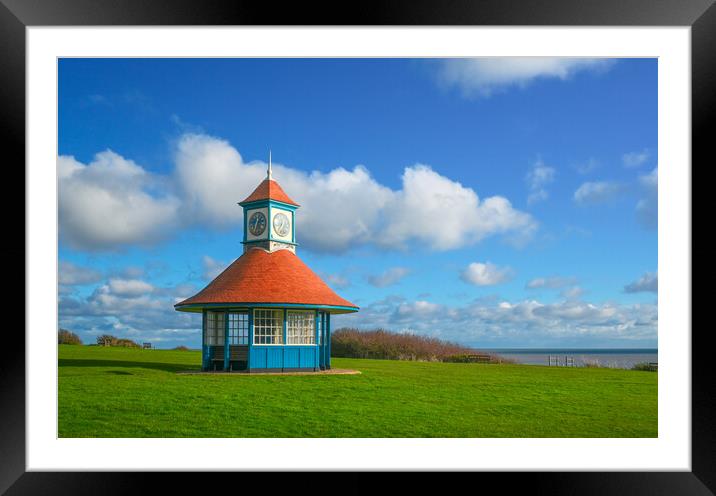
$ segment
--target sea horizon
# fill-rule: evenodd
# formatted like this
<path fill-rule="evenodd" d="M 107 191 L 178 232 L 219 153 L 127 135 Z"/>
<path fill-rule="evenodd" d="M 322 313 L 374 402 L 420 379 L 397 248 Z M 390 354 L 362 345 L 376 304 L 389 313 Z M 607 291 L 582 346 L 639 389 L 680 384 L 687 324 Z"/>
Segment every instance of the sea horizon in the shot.
<path fill-rule="evenodd" d="M 510 359 L 519 364 L 532 365 L 542 365 L 546 366 L 550 364 L 550 357 L 557 357 L 558 365 L 565 365 L 568 357 L 572 359 L 575 366 L 583 366 L 596 365 L 605 367 L 631 369 L 636 364 L 645 362 L 658 363 L 658 348 L 479 348 L 483 351 L 494 353 L 506 359 Z"/>
<path fill-rule="evenodd" d="M 526 352 L 578 352 L 601 353 L 657 353 L 659 348 L 587 348 L 567 347 L 563 348 L 551 347 L 535 347 L 531 348 L 527 347 L 514 347 L 496 348 L 474 347 L 475 349 L 487 351 L 500 352 L 511 352 L 515 353 Z"/>

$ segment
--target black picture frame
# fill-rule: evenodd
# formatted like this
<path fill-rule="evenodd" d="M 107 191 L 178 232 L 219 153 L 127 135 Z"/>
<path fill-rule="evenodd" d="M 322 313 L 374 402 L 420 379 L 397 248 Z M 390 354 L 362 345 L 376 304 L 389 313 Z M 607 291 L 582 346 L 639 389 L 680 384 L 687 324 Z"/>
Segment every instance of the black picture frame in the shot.
<path fill-rule="evenodd" d="M 13 157 L 4 163 L 4 218 L 7 236 L 0 246 L 6 276 L 1 286 L 5 302 L 18 301 L 20 281 L 25 281 L 18 259 L 27 263 L 25 237 L 16 233 L 25 228 L 25 218 L 18 215 L 20 200 L 7 192 L 23 190 L 16 185 L 25 184 L 24 169 L 18 165 L 25 162 L 25 28 L 30 26 L 197 25 L 386 25 L 615 26 L 691 26 L 692 49 L 692 163 L 712 161 L 712 137 L 707 131 L 716 111 L 716 7 L 713 0 L 487 0 L 457 0 L 442 2 L 436 0 L 364 1 L 356 4 L 283 2 L 279 8 L 272 2 L 167 0 L 0 0 L 0 116 L 2 149 Z M 620 472 L 479 474 L 480 487 L 496 482 L 503 492 L 524 486 L 537 493 L 590 495 L 595 494 L 703 495 L 716 493 L 716 430 L 713 423 L 716 399 L 708 340 L 709 327 L 692 332 L 692 472 Z M 186 474 L 25 472 L 25 339 L 17 330 L 26 324 L 22 321 L 3 329 L 0 381 L 0 493 L 15 494 L 116 494 L 148 491 L 147 478 L 160 479 L 166 493 L 170 485 L 185 486 Z M 354 492 L 369 489 L 370 481 L 362 474 L 343 475 L 341 486 Z M 412 477 L 412 484 L 422 484 L 420 477 Z"/>

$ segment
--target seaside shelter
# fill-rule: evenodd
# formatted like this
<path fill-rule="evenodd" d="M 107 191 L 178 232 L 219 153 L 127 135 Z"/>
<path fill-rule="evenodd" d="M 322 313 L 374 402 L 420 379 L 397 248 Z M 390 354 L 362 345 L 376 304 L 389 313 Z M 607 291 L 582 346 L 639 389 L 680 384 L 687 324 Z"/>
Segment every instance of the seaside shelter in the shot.
<path fill-rule="evenodd" d="M 243 254 L 197 294 L 174 305 L 177 311 L 202 313 L 202 370 L 245 371 L 314 371 L 330 369 L 331 331 L 331 315 L 358 311 L 358 307 L 337 294 L 296 255 L 295 218 L 299 205 L 290 198 L 272 176 L 270 157 L 267 176 L 247 198 L 239 203 L 243 210 Z"/>

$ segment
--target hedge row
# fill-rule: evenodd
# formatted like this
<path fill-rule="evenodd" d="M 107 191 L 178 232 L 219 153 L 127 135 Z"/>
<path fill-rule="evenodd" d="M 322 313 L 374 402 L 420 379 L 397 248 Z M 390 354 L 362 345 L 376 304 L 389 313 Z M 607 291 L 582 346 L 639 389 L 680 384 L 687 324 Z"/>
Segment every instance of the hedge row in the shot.
<path fill-rule="evenodd" d="M 350 328 L 342 328 L 332 332 L 331 340 L 331 355 L 335 357 L 433 361 L 462 361 L 456 358 L 477 353 L 474 349 L 455 343 L 434 338 L 404 333 L 396 333 L 381 329 L 366 331 Z"/>

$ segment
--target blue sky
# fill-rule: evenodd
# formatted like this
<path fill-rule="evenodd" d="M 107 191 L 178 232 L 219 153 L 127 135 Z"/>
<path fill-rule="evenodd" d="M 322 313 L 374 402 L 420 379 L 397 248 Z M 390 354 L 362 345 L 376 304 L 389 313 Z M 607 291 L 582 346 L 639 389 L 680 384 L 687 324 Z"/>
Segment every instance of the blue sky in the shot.
<path fill-rule="evenodd" d="M 651 347 L 657 344 L 657 61 L 653 59 L 491 59 L 61 59 L 59 63 L 59 325 L 79 333 L 87 343 L 103 332 L 153 342 L 159 346 L 200 345 L 198 317 L 175 312 L 171 304 L 202 289 L 216 273 L 241 254 L 241 210 L 237 204 L 263 179 L 269 147 L 273 150 L 275 178 L 302 207 L 297 214 L 298 255 L 343 296 L 362 307 L 358 314 L 336 318 L 335 324 L 425 334 L 481 347 Z"/>

